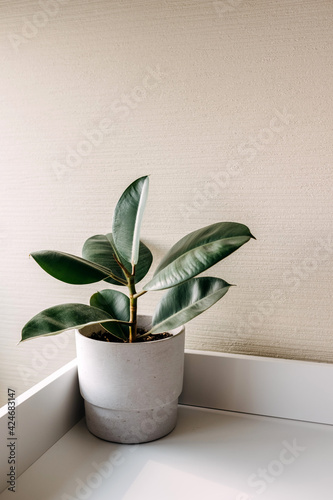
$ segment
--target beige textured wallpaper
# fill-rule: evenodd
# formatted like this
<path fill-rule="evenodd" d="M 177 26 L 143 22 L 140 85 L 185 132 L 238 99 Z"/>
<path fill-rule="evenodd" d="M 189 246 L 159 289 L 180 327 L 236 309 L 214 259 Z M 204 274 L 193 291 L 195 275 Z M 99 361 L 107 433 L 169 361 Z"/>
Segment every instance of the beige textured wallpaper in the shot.
<path fill-rule="evenodd" d="M 20 393 L 75 356 L 73 333 L 17 345 L 22 325 L 39 310 L 62 302 L 87 301 L 91 293 L 104 287 L 100 284 L 76 288 L 51 279 L 27 255 L 38 249 L 56 249 L 79 254 L 86 237 L 110 231 L 113 208 L 123 189 L 138 176 L 151 174 L 150 192 L 141 235 L 158 259 L 171 245 L 188 232 L 217 221 L 229 220 L 246 223 L 257 237 L 209 272 L 236 285 L 221 302 L 187 325 L 187 348 L 329 362 L 333 362 L 332 309 L 332 265 L 333 243 L 332 210 L 332 162 L 333 4 L 331 0 L 222 0 L 218 1 L 186 0 L 97 0 L 0 0 L 1 203 L 0 249 L 1 257 L 1 395 L 12 385 Z M 143 296 L 141 312 L 149 312 L 158 298 L 153 293 Z"/>

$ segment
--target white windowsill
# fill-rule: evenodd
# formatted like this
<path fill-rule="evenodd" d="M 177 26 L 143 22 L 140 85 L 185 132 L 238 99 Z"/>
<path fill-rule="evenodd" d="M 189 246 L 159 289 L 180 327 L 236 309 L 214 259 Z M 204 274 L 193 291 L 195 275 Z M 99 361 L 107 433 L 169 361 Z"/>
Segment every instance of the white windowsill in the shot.
<path fill-rule="evenodd" d="M 333 365 L 248 356 L 186 351 L 184 389 L 181 399 L 178 425 L 170 435 L 158 441 L 141 445 L 118 445 L 101 441 L 90 434 L 85 427 L 77 380 L 76 361 L 72 362 L 17 399 L 16 416 L 17 423 L 16 460 L 16 494 L 6 490 L 6 474 L 8 470 L 8 419 L 6 407 L 0 410 L 1 471 L 6 471 L 1 478 L 0 499 L 70 500 L 84 498 L 100 500 L 111 498 L 117 500 L 183 498 L 185 492 L 193 498 L 202 498 L 202 492 L 206 491 L 206 498 L 248 500 L 261 494 L 264 499 L 328 498 L 332 483 L 330 476 L 333 464 L 333 399 L 331 393 Z M 157 491 L 159 483 L 163 488 Z"/>

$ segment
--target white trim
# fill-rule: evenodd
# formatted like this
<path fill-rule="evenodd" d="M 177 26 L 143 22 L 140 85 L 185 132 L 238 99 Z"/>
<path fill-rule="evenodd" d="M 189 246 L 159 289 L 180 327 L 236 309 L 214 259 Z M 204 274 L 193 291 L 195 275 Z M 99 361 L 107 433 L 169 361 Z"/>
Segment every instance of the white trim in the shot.
<path fill-rule="evenodd" d="M 332 394 L 333 364 L 289 360 L 252 356 L 227 354 L 212 352 L 186 350 L 185 357 L 184 387 L 179 404 L 306 421 L 333 425 L 333 398 Z M 83 415 L 83 406 L 79 391 L 77 375 L 77 362 L 74 360 L 20 396 L 16 398 L 17 477 L 21 474 L 70 429 Z M 7 405 L 0 409 L 0 470 L 8 471 L 7 443 L 8 431 Z M 0 492 L 7 488 L 5 473 L 0 479 Z"/>
<path fill-rule="evenodd" d="M 180 400 L 181 404 L 239 412 L 306 421 L 333 425 L 333 397 L 332 393 L 333 373 L 333 364 L 311 362 L 262 357 L 187 350 L 185 360 L 184 388 Z"/>
<path fill-rule="evenodd" d="M 16 398 L 15 422 L 16 426 L 15 432 L 16 478 L 20 475 L 65 434 L 83 415 L 83 407 L 78 388 L 77 369 L 77 362 L 73 360 L 35 386 Z M 8 456 L 9 450 L 7 446 L 10 441 L 8 430 L 7 404 L 0 409 L 0 470 L 4 472 L 0 478 L 0 492 L 7 488 L 7 475 L 9 471 Z"/>

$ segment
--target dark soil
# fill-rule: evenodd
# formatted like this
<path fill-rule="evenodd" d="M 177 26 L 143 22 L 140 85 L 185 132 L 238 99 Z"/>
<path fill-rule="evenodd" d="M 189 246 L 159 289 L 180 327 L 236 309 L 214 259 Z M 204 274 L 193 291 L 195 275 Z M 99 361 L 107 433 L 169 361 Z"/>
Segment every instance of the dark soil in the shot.
<path fill-rule="evenodd" d="M 104 330 L 100 330 L 100 331 L 92 333 L 90 337 L 95 340 L 117 343 L 124 343 L 123 341 L 117 338 L 109 332 Z M 136 342 L 150 342 L 164 339 L 173 336 L 169 332 L 166 332 L 153 335 L 149 335 L 145 337 L 136 339 Z M 146 331 L 142 329 L 138 329 L 138 335 L 143 335 Z"/>
<path fill-rule="evenodd" d="M 137 342 L 149 342 L 158 340 L 162 340 L 164 339 L 172 336 L 173 335 L 168 332 L 165 332 L 157 334 L 153 335 L 149 335 L 141 339 L 138 339 Z"/>

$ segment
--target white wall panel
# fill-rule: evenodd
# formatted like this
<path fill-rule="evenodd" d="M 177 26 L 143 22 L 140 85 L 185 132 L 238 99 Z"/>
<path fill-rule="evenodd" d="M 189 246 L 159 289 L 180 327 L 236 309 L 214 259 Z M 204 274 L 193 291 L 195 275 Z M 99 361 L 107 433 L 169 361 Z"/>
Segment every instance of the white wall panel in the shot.
<path fill-rule="evenodd" d="M 39 310 L 60 302 L 85 301 L 101 284 L 78 288 L 51 280 L 28 256 L 32 250 L 53 248 L 78 254 L 86 237 L 109 230 L 114 205 L 121 192 L 135 177 L 151 173 L 151 190 L 141 235 L 158 259 L 167 248 L 187 232 L 222 219 L 247 223 L 257 238 L 214 269 L 214 274 L 238 285 L 222 301 L 187 326 L 187 348 L 331 362 L 333 358 L 332 323 L 332 263 L 333 243 L 332 212 L 332 55 L 333 5 L 330 0 L 232 1 L 203 2 L 198 0 L 130 1 L 1 0 L 0 9 L 1 77 L 0 81 L 1 173 L 1 309 L 2 313 L 0 382 L 5 390 L 12 384 L 21 392 L 76 355 L 71 333 L 59 344 L 53 339 L 43 339 L 17 347 L 22 325 Z M 157 295 L 142 297 L 142 311 L 147 313 L 156 302 Z M 108 125 L 108 133 L 91 135 L 95 129 Z"/>

